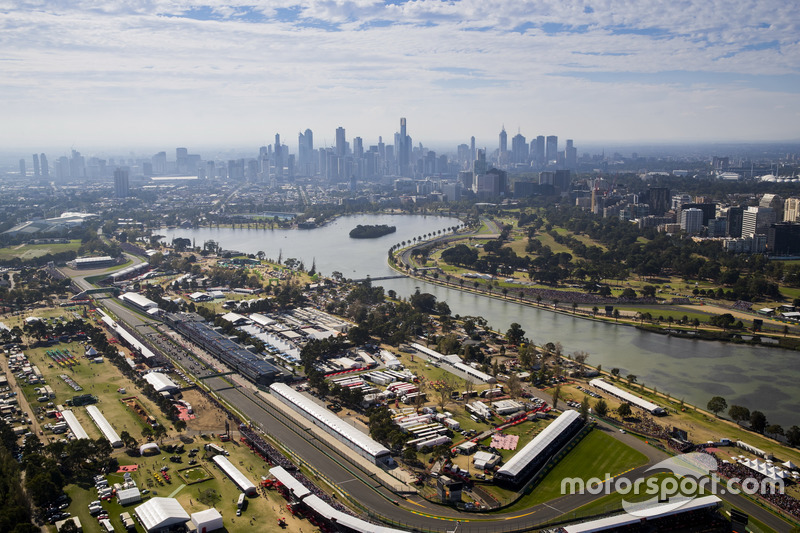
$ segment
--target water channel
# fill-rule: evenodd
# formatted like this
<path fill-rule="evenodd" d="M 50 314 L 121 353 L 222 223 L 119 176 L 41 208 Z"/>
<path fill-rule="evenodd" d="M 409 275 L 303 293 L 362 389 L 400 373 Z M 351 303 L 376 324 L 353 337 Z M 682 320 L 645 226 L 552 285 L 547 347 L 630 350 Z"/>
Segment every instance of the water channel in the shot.
<path fill-rule="evenodd" d="M 638 331 L 634 328 L 601 323 L 452 289 L 408 278 L 384 280 L 376 283 L 407 297 L 418 288 L 448 302 L 453 314 L 483 316 L 495 330 L 505 331 L 512 322 L 519 322 L 530 339 L 537 343 L 561 342 L 567 354 L 582 349 L 590 354 L 588 363 L 606 368 L 620 367 L 623 375 L 633 373 L 644 383 L 692 404 L 704 406 L 713 395 L 724 396 L 729 405 L 736 404 L 763 411 L 770 422 L 788 427 L 800 423 L 798 393 L 800 389 L 800 352 L 676 338 Z M 224 248 L 250 253 L 264 252 L 267 258 L 295 258 L 303 261 L 307 269 L 315 262 L 317 270 L 326 276 L 338 271 L 348 278 L 381 277 L 395 274 L 386 264 L 388 248 L 394 244 L 446 229 L 458 223 L 456 219 L 434 216 L 394 215 L 356 215 L 340 218 L 323 227 L 311 230 L 256 230 L 223 228 L 179 229 L 167 231 L 167 241 L 177 236 L 192 239 L 198 247 L 208 240 L 214 240 Z M 349 239 L 348 232 L 358 224 L 385 224 L 397 226 L 397 232 L 375 239 Z"/>

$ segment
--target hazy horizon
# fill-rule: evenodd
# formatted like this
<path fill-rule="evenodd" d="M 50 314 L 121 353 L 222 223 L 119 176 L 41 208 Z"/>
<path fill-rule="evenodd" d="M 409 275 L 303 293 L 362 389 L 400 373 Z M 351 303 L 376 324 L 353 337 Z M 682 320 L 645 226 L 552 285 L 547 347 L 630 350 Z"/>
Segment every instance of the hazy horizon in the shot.
<path fill-rule="evenodd" d="M 503 125 L 511 138 L 519 129 L 528 141 L 537 135 L 555 135 L 585 144 L 657 144 L 694 142 L 752 142 L 800 138 L 800 16 L 792 3 L 779 0 L 664 3 L 650 0 L 632 3 L 619 0 L 510 2 L 481 0 L 434 1 L 312 0 L 207 0 L 201 4 L 185 0 L 110 0 L 99 5 L 96 1 L 19 0 L 1 12 L 0 95 L 4 104 L 3 150 L 46 151 L 48 146 L 73 146 L 80 151 L 117 146 L 239 146 L 271 144 L 277 132 L 293 147 L 297 132 L 311 127 L 317 147 L 331 145 L 338 125 L 372 145 L 381 134 L 388 145 L 404 116 L 412 139 L 432 147 L 462 131 L 464 143 L 474 134 L 480 144 L 492 150 Z"/>

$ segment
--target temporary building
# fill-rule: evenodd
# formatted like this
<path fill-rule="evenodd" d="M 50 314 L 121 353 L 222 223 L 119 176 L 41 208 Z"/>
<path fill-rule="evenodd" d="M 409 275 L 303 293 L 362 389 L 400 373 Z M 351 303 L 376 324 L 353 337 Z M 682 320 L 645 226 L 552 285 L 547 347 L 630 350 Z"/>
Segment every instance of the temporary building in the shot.
<path fill-rule="evenodd" d="M 118 501 L 120 505 L 124 506 L 140 502 L 142 498 L 141 499 L 141 494 L 138 488 L 135 487 L 131 488 L 118 491 L 117 494 Z"/>
<path fill-rule="evenodd" d="M 158 393 L 167 392 L 173 392 L 178 390 L 179 388 L 171 379 L 162 373 L 156 372 L 150 372 L 143 377 Z"/>
<path fill-rule="evenodd" d="M 189 520 L 189 516 L 180 504 L 176 498 L 154 497 L 138 507 L 134 511 L 140 523 L 148 533 L 154 531 L 160 530 L 183 524 Z"/>
<path fill-rule="evenodd" d="M 198 533 L 209 533 L 223 528 L 223 519 L 221 514 L 214 507 L 206 510 L 197 512 L 191 515 L 191 520 L 195 527 Z"/>
<path fill-rule="evenodd" d="M 160 450 L 158 446 L 155 442 L 149 442 L 151 443 L 146 443 L 140 446 L 140 455 L 145 455 L 152 454 L 154 455 L 160 453 Z"/>
<path fill-rule="evenodd" d="M 223 472 L 225 472 L 238 487 L 243 492 L 249 496 L 254 496 L 256 493 L 256 486 L 223 455 L 215 455 L 212 459 Z"/>

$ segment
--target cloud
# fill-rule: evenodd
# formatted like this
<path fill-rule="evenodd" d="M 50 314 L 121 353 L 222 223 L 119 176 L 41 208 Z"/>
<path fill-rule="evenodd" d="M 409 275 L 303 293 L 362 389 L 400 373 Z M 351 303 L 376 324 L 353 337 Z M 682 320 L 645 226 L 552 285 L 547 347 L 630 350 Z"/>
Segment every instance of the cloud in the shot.
<path fill-rule="evenodd" d="M 800 21 L 790 3 L 777 0 L 708 2 L 647 0 L 632 3 L 615 0 L 567 3 L 555 0 L 508 2 L 504 0 L 416 0 L 401 2 L 319 0 L 304 2 L 289 0 L 117 0 L 23 0 L 0 12 L 0 95 L 10 108 L 9 120 L 55 125 L 48 132 L 26 127 L 32 133 L 8 135 L 3 141 L 34 143 L 38 136 L 85 130 L 88 138 L 99 123 L 109 136 L 106 116 L 127 122 L 132 135 L 147 129 L 145 118 L 174 117 L 177 123 L 169 134 L 198 134 L 180 124 L 194 124 L 203 115 L 215 117 L 215 131 L 247 138 L 264 129 L 291 131 L 309 125 L 324 127 L 353 120 L 348 128 L 365 136 L 390 135 L 397 117 L 417 113 L 422 136 L 453 136 L 454 132 L 495 126 L 514 118 L 522 128 L 573 129 L 563 134 L 629 138 L 648 134 L 641 121 L 622 118 L 627 108 L 664 120 L 658 135 L 677 138 L 688 128 L 698 132 L 720 111 L 761 116 L 744 135 L 791 135 L 790 118 L 774 109 L 797 108 L 797 77 L 800 72 Z M 731 130 L 706 125 L 701 130 L 710 135 L 731 135 Z M 373 108 L 384 110 L 388 124 L 377 125 Z M 240 114 L 263 115 L 262 120 L 240 119 Z M 605 98 L 603 110 L 591 107 Z M 687 113 L 686 101 L 698 105 Z"/>

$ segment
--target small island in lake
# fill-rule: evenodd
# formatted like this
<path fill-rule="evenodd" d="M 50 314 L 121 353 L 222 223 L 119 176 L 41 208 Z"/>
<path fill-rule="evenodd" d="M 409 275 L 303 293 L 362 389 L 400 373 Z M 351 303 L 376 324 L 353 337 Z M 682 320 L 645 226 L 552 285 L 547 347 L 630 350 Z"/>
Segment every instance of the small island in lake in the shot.
<path fill-rule="evenodd" d="M 371 238 L 377 238 L 397 231 L 395 226 L 390 226 L 383 224 L 385 225 L 358 225 L 348 233 L 351 238 L 358 238 L 362 239 Z"/>

